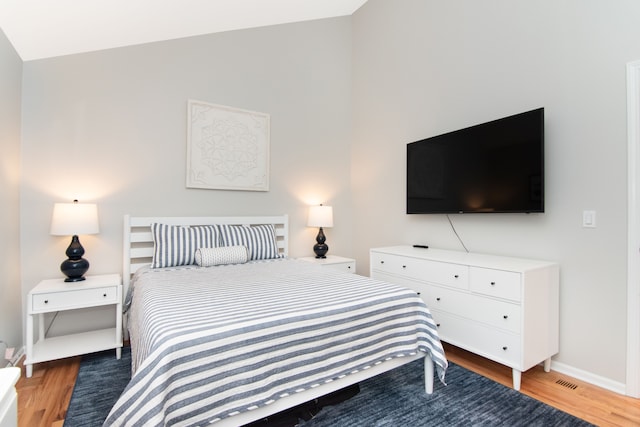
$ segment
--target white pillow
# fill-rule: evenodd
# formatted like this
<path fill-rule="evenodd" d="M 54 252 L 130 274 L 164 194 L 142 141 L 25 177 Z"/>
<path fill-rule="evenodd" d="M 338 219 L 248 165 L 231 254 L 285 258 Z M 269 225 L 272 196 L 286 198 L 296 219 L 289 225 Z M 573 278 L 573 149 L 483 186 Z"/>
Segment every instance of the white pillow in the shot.
<path fill-rule="evenodd" d="M 151 228 L 154 244 L 154 251 L 151 268 L 169 267 L 193 264 L 195 251 L 199 248 L 207 248 L 219 246 L 219 235 L 217 227 L 213 226 L 198 226 L 190 227 L 169 225 L 157 223 L 152 223 Z"/>
<path fill-rule="evenodd" d="M 243 246 L 226 246 L 228 247 L 206 248 L 200 248 L 195 251 L 195 260 L 196 264 L 203 267 L 207 267 L 221 265 L 246 263 L 249 259 L 247 247 Z"/>

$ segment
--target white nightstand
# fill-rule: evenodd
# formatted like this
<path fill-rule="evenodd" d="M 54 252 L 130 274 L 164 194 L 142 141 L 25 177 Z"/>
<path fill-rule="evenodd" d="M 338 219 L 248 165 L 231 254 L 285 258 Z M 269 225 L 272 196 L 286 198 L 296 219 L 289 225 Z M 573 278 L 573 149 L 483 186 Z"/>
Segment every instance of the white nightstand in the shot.
<path fill-rule="evenodd" d="M 298 259 L 303 261 L 310 262 L 320 265 L 346 272 L 355 274 L 356 270 L 356 263 L 355 259 L 348 258 L 337 256 L 331 255 L 327 255 L 326 258 L 304 257 Z"/>
<path fill-rule="evenodd" d="M 31 377 L 33 364 L 46 361 L 111 349 L 115 349 L 117 359 L 121 358 L 122 338 L 122 282 L 119 274 L 86 276 L 86 280 L 79 282 L 64 282 L 64 278 L 44 280 L 29 292 L 27 300 L 27 335 L 25 364 L 27 377 Z M 95 307 L 114 304 L 115 308 L 116 324 L 115 328 L 104 329 L 48 338 L 46 336 L 43 315 L 46 313 Z M 34 343 L 33 320 L 38 316 L 38 341 Z"/>

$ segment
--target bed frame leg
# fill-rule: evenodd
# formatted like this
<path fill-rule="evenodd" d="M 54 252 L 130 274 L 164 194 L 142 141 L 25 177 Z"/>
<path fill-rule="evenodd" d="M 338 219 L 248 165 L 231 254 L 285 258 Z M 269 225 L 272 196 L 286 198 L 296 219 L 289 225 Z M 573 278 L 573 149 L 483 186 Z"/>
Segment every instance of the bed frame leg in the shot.
<path fill-rule="evenodd" d="M 434 385 L 434 363 L 430 357 L 426 356 L 424 359 L 425 386 L 425 390 L 427 394 L 432 394 Z"/>

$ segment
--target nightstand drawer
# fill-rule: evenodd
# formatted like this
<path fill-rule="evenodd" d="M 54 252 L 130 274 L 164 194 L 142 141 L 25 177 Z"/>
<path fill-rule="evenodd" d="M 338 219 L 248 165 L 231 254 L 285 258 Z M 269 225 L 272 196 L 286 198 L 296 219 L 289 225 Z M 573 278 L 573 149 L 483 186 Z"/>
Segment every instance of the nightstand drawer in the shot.
<path fill-rule="evenodd" d="M 356 262 L 354 259 L 332 255 L 327 255 L 326 258 L 303 257 L 297 259 L 299 260 L 315 264 L 321 266 L 325 268 L 329 268 L 333 270 L 337 270 L 348 273 L 356 273 Z"/>
<path fill-rule="evenodd" d="M 82 289 L 72 290 L 61 292 L 56 292 L 36 294 L 32 295 L 32 312 L 39 312 L 54 311 L 62 309 L 71 309 L 75 307 L 85 307 L 106 304 L 113 304 L 117 303 L 118 287 L 116 286 L 109 287 Z"/>
<path fill-rule="evenodd" d="M 356 264 L 355 261 L 351 261 L 353 262 L 338 263 L 332 264 L 325 264 L 325 267 L 349 273 L 355 273 L 356 268 Z"/>

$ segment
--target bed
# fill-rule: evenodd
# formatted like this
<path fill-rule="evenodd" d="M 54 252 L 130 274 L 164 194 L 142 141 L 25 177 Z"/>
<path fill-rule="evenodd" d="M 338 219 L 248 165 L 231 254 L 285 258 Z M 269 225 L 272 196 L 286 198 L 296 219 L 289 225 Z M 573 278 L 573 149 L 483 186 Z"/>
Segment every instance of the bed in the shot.
<path fill-rule="evenodd" d="M 288 216 L 255 217 L 125 217 L 123 279 L 129 306 L 127 317 L 132 353 L 132 379 L 105 421 L 105 425 L 191 425 L 240 426 L 325 395 L 420 358 L 424 359 L 425 391 L 432 394 L 434 373 L 443 381 L 447 363 L 431 316 L 421 299 L 412 290 L 360 276 L 327 269 L 288 257 Z"/>

